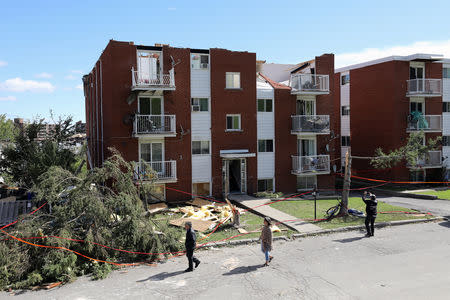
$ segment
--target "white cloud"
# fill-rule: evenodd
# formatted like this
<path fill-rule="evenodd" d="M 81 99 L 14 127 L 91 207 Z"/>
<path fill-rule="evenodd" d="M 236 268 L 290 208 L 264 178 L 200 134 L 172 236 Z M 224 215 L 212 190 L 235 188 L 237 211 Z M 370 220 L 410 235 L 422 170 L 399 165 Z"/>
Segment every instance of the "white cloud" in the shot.
<path fill-rule="evenodd" d="M 5 61 L 0 61 L 0 67 L 6 66 L 7 64 L 7 62 Z"/>
<path fill-rule="evenodd" d="M 48 79 L 53 77 L 53 75 L 49 73 L 45 72 L 41 72 L 43 73 L 36 74 L 35 77 L 39 78 L 43 78 Z"/>
<path fill-rule="evenodd" d="M 77 79 L 77 77 L 71 74 L 70 74 L 66 76 L 65 75 L 65 79 L 69 80 L 73 80 Z"/>
<path fill-rule="evenodd" d="M 15 92 L 46 92 L 50 93 L 55 90 L 55 86 L 49 82 L 43 81 L 25 80 L 21 78 L 17 77 L 17 78 L 8 79 L 3 82 L 0 82 L 0 90 Z"/>
<path fill-rule="evenodd" d="M 0 101 L 15 101 L 18 99 L 14 96 L 7 96 L 3 97 L 0 97 Z"/>
<path fill-rule="evenodd" d="M 77 85 L 76 84 L 75 88 L 81 90 L 83 89 L 83 85 L 81 84 Z"/>
<path fill-rule="evenodd" d="M 337 68 L 381 58 L 394 55 L 401 55 L 399 56 L 409 55 L 417 53 L 436 54 L 441 54 L 445 57 L 450 57 L 450 40 L 446 40 L 442 41 L 420 41 L 412 44 L 395 46 L 380 48 L 367 48 L 360 51 L 338 54 L 335 57 L 335 64 Z"/>

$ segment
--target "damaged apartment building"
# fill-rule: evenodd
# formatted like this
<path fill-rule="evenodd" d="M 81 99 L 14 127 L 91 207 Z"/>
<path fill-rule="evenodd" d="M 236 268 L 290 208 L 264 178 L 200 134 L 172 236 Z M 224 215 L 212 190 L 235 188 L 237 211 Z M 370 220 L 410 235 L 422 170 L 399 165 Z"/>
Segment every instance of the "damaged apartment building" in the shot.
<path fill-rule="evenodd" d="M 256 60 L 256 54 L 215 48 L 207 49 L 176 48 L 166 45 L 145 46 L 111 40 L 106 47 L 90 73 L 83 76 L 86 114 L 86 128 L 88 143 L 88 159 L 90 168 L 101 166 L 104 160 L 111 154 L 108 149 L 114 147 L 129 161 L 135 162 L 134 180 L 144 183 L 151 180 L 150 168 L 157 174 L 155 198 L 170 201 L 186 200 L 193 195 L 204 195 L 222 198 L 230 193 L 253 194 L 259 191 L 278 191 L 288 193 L 315 188 L 334 188 L 336 172 L 340 170 L 339 102 L 333 100 L 334 80 L 334 54 L 324 54 L 304 63 L 288 65 L 270 64 Z"/>

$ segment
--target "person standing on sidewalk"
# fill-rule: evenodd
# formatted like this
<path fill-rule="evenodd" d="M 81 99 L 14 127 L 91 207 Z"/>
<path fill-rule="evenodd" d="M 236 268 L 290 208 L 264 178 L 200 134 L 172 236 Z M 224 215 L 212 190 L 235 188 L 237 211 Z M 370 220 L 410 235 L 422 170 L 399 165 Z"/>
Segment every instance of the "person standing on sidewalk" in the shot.
<path fill-rule="evenodd" d="M 187 272 L 191 272 L 194 270 L 193 265 L 195 262 L 195 268 L 197 268 L 200 263 L 200 259 L 199 261 L 194 255 L 194 251 L 196 247 L 196 235 L 193 229 L 192 228 L 192 223 L 188 221 L 188 222 L 185 223 L 186 235 L 185 246 L 187 259 L 188 257 L 189 267 L 184 271 Z"/>
<path fill-rule="evenodd" d="M 273 259 L 273 256 L 270 256 L 270 252 L 272 249 L 272 232 L 270 226 L 271 228 L 271 220 L 269 217 L 265 217 L 264 220 L 264 226 L 262 230 L 260 238 L 261 242 L 261 249 L 264 254 L 265 254 L 265 258 L 266 262 L 265 262 L 264 266 L 268 266 L 270 261 Z"/>
<path fill-rule="evenodd" d="M 374 236 L 374 226 L 375 220 L 377 216 L 377 202 L 376 197 L 373 193 L 365 191 L 363 194 L 362 199 L 365 202 L 366 206 L 366 215 L 365 224 L 367 232 L 366 236 L 371 237 L 369 236 Z"/>

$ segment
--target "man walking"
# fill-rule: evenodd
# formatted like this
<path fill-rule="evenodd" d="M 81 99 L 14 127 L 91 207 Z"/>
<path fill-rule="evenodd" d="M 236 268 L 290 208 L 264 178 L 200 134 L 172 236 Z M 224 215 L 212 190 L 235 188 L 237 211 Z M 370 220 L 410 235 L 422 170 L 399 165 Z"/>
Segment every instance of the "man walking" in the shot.
<path fill-rule="evenodd" d="M 374 236 L 374 224 L 377 214 L 377 202 L 376 197 L 373 193 L 365 191 L 361 199 L 365 202 L 366 206 L 366 215 L 365 224 L 367 232 L 366 236 L 371 237 L 369 236 Z"/>
<path fill-rule="evenodd" d="M 194 256 L 194 251 L 196 247 L 196 235 L 193 229 L 192 228 L 192 223 L 188 221 L 188 222 L 185 223 L 186 235 L 185 245 L 186 249 L 186 255 L 188 259 L 189 265 L 188 269 L 185 270 L 185 272 L 192 272 L 194 268 L 193 267 L 193 263 L 195 263 L 195 268 L 197 268 L 200 263 L 200 261 L 195 257 Z"/>

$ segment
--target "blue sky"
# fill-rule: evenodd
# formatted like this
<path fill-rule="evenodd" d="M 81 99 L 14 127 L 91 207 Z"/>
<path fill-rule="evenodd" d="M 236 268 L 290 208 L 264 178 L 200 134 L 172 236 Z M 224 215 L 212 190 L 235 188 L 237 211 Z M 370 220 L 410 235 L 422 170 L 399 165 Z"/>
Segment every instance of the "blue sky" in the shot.
<path fill-rule="evenodd" d="M 336 53 L 336 66 L 345 65 L 394 54 L 409 54 L 417 52 L 441 53 L 450 58 L 450 24 L 449 19 L 450 3 L 446 1 L 299 1 L 233 1 L 180 1 L 173 0 L 145 1 L 5 1 L 1 3 L 0 20 L 0 114 L 6 113 L 10 118 L 17 117 L 31 118 L 35 116 L 48 117 L 51 108 L 56 115 L 73 115 L 75 120 L 84 120 L 84 100 L 81 88 L 81 76 L 90 70 L 110 39 L 133 41 L 138 44 L 168 43 L 172 46 L 199 48 L 211 48 L 215 47 L 256 52 L 259 59 L 280 63 L 297 63 L 323 53 Z"/>

